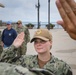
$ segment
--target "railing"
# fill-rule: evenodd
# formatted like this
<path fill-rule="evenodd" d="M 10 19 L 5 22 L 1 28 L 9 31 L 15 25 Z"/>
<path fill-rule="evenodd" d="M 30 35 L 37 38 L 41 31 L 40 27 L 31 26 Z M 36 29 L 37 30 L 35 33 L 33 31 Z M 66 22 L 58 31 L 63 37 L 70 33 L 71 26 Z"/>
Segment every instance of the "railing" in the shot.
<path fill-rule="evenodd" d="M 21 24 L 25 25 L 29 23 L 33 24 L 35 26 L 32 28 L 37 29 L 38 27 L 37 22 L 24 22 Z M 40 24 L 40 28 L 46 28 L 47 22 L 41 22 Z M 55 25 L 54 28 L 54 29 L 58 28 L 56 29 L 61 28 L 63 28 L 55 22 L 53 22 L 51 23 Z M 6 22 L 3 22 L 1 26 L 0 27 L 1 28 L 7 27 L 6 26 Z M 16 22 L 12 22 L 12 26 L 16 27 L 14 26 L 16 26 Z"/>
<path fill-rule="evenodd" d="M 25 25 L 29 23 L 33 24 L 35 26 L 32 28 L 37 29 L 38 27 L 37 22 L 23 22 L 23 25 Z M 40 28 L 46 28 L 47 22 L 41 22 L 40 24 Z M 55 28 L 59 29 L 57 28 L 63 28 L 55 22 L 53 22 L 51 23 L 55 25 L 54 29 Z"/>

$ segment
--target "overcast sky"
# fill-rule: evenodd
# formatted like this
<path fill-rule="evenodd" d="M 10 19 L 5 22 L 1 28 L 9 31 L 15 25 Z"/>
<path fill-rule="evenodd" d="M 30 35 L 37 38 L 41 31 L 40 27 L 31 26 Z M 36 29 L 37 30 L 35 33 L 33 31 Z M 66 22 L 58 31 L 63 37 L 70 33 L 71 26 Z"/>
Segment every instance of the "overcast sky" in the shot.
<path fill-rule="evenodd" d="M 0 8 L 0 20 L 7 21 L 12 20 L 10 21 L 15 21 L 22 20 L 24 22 L 37 22 L 37 8 L 34 6 L 36 5 L 38 0 L 0 0 L 0 4 L 1 3 L 5 5 L 5 8 Z M 43 22 L 48 22 L 48 0 L 40 0 L 40 21 Z M 61 18 L 55 4 L 55 0 L 50 0 L 50 22 L 55 22 L 60 19 L 61 19 Z"/>

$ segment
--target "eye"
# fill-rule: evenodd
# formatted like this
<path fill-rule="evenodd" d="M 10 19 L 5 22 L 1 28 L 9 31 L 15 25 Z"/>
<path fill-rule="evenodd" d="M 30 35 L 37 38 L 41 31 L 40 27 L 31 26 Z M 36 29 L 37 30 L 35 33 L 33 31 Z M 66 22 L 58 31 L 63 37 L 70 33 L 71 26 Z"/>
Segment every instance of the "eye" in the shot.
<path fill-rule="evenodd" d="M 35 43 L 39 42 L 35 40 L 34 43 Z"/>
<path fill-rule="evenodd" d="M 34 43 L 37 44 L 39 43 L 42 44 L 46 43 L 46 41 L 42 40 L 39 41 L 35 40 Z"/>
<path fill-rule="evenodd" d="M 47 42 L 43 40 L 39 41 L 43 44 Z"/>

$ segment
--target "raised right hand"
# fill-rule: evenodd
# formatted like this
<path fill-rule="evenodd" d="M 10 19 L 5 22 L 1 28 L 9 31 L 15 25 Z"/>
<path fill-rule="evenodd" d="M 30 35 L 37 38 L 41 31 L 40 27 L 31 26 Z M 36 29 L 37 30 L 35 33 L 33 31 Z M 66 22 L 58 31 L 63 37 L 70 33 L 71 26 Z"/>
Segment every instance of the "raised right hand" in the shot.
<path fill-rule="evenodd" d="M 66 32 L 67 30 L 67 32 L 72 39 L 76 40 L 76 2 L 73 0 L 56 0 L 56 4 L 59 12 L 61 16 L 63 21 L 57 21 L 57 23 L 61 25 L 64 29 Z"/>
<path fill-rule="evenodd" d="M 24 34 L 25 36 L 24 32 L 22 32 L 19 34 L 18 35 L 15 40 L 14 39 L 13 45 L 17 48 L 21 46 L 24 40 Z"/>

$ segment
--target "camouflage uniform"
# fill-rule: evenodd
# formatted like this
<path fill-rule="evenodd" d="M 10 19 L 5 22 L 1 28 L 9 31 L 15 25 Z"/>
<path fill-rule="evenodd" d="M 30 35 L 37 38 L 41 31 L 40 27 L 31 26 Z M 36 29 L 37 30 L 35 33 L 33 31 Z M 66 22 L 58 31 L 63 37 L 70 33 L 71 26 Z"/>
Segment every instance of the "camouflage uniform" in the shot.
<path fill-rule="evenodd" d="M 47 75 L 45 74 L 50 75 L 55 75 L 53 74 L 47 70 L 35 68 L 31 69 L 24 68 L 24 67 L 10 64 L 6 63 L 0 63 L 0 75 Z"/>
<path fill-rule="evenodd" d="M 2 46 L 1 45 L 1 30 L 0 33 L 0 57 L 3 50 Z"/>
<path fill-rule="evenodd" d="M 27 50 L 27 44 L 30 40 L 30 34 L 28 28 L 24 26 L 20 27 L 22 28 L 17 27 L 16 30 L 18 34 L 22 32 L 26 33 L 25 34 L 24 41 L 22 45 L 18 48 L 18 54 L 17 52 L 18 56 L 23 55 L 25 55 Z"/>
<path fill-rule="evenodd" d="M 12 44 L 12 46 L 3 52 L 2 59 L 1 61 L 3 62 L 7 62 L 12 64 L 21 65 L 24 67 L 27 67 L 29 69 L 35 68 L 39 68 L 38 60 L 37 55 L 24 55 L 18 58 L 17 58 L 15 53 L 14 52 L 14 48 L 15 48 Z M 67 65 L 64 61 L 57 59 L 59 58 L 55 58 L 53 55 L 51 58 L 51 60 L 50 60 L 44 65 L 43 69 L 47 70 L 53 73 L 55 74 L 53 75 L 72 75 L 72 73 L 71 69 L 68 64 Z"/>

